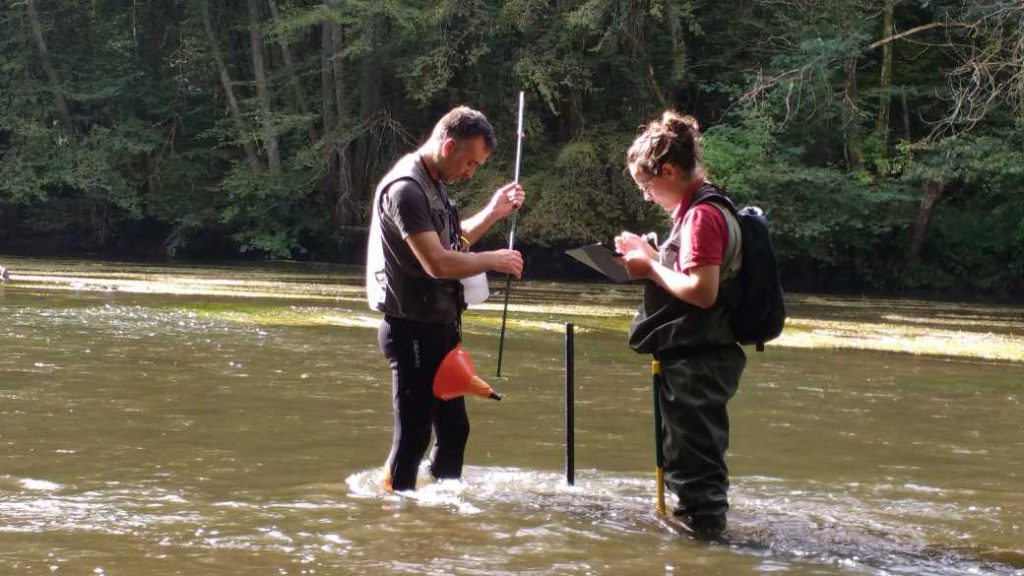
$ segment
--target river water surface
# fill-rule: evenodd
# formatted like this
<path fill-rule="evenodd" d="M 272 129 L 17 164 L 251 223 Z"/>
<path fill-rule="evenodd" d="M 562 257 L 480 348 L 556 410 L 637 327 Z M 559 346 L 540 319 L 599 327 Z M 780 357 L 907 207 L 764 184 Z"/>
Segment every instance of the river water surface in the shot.
<path fill-rule="evenodd" d="M 507 398 L 501 402 L 470 399 L 472 432 L 463 482 L 424 483 L 414 495 L 382 494 L 377 487 L 391 435 L 389 372 L 376 347 L 375 317 L 359 299 L 358 276 L 343 270 L 261 271 L 120 266 L 101 274 L 82 263 L 54 282 L 55 271 L 15 274 L 0 294 L 0 574 L 150 575 L 419 574 L 513 575 L 654 574 L 818 574 L 1023 575 L 1024 566 L 1024 365 L 1014 362 L 770 345 L 764 354 L 748 350 L 748 367 L 732 409 L 732 513 L 726 542 L 696 543 L 655 514 L 649 360 L 629 352 L 623 341 L 635 290 L 589 285 L 529 284 L 514 299 L 502 378 L 494 378 L 499 312 L 493 306 L 467 315 L 465 344 L 485 377 Z M 576 322 L 576 486 L 565 485 L 564 458 L 562 326 Z M 1003 307 L 956 314 L 976 332 L 1021 337 L 1024 309 Z M 137 288 L 183 276 L 244 292 L 246 286 L 271 286 L 270 295 Z M 825 314 L 809 300 L 795 300 L 793 316 Z M 865 301 L 856 301 L 846 319 L 862 316 Z M 937 314 L 919 305 L 916 317 L 924 321 Z"/>

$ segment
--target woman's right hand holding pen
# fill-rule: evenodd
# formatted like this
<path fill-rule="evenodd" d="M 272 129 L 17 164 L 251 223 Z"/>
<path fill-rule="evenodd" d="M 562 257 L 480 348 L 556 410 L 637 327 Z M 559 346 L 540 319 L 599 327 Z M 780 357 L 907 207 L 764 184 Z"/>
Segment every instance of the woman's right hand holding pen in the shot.
<path fill-rule="evenodd" d="M 626 254 L 635 251 L 640 251 L 649 258 L 653 260 L 657 260 L 657 253 L 646 238 L 627 231 L 623 231 L 614 239 L 616 250 L 621 254 Z"/>
<path fill-rule="evenodd" d="M 633 279 L 649 278 L 654 264 L 658 261 L 658 255 L 645 236 L 640 236 L 630 232 L 624 231 L 615 238 L 615 248 L 622 256 L 618 259 L 626 269 L 629 276 Z"/>

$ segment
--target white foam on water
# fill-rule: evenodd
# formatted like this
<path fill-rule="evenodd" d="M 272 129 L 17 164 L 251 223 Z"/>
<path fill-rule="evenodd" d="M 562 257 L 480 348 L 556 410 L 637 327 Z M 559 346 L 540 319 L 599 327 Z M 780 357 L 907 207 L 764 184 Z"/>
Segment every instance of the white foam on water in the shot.
<path fill-rule="evenodd" d="M 725 543 L 736 552 L 777 559 L 779 568 L 789 565 L 786 559 L 823 563 L 847 570 L 888 573 L 909 568 L 916 574 L 1006 574 L 1013 567 L 988 565 L 980 559 L 945 548 L 931 537 L 932 523 L 967 513 L 962 504 L 934 502 L 934 497 L 945 495 L 943 490 L 928 486 L 796 485 L 776 477 L 734 477 L 730 526 Z M 616 540 L 631 534 L 658 532 L 685 534 L 673 520 L 654 516 L 654 487 L 652 477 L 619 475 L 590 470 L 578 471 L 576 486 L 568 486 L 562 473 L 498 467 L 465 467 L 463 480 L 427 483 L 418 490 L 397 495 L 380 489 L 381 469 L 357 472 L 347 479 L 352 496 L 399 500 L 467 515 L 493 514 L 495 518 L 521 518 L 522 526 L 513 521 L 488 524 L 506 540 L 525 540 L 516 550 L 542 553 L 544 547 L 579 539 L 585 529 L 595 540 Z M 669 495 L 668 507 L 672 508 L 674 497 Z"/>
<path fill-rule="evenodd" d="M 482 510 L 467 500 L 467 484 L 459 480 L 447 480 L 437 481 L 429 473 L 427 460 L 420 465 L 417 477 L 417 490 L 391 492 L 383 487 L 384 472 L 382 468 L 376 468 L 351 474 L 346 480 L 351 495 L 358 498 L 379 498 L 395 501 L 409 501 L 432 507 L 449 508 L 461 514 L 480 514 Z"/>
<path fill-rule="evenodd" d="M 346 480 L 351 497 L 413 503 L 434 508 L 446 509 L 461 515 L 477 515 L 503 508 L 501 515 L 552 515 L 556 517 L 566 514 L 584 520 L 586 524 L 596 523 L 613 532 L 643 532 L 652 518 L 653 498 L 650 478 L 627 478 L 590 471 L 579 471 L 576 485 L 567 485 L 564 474 L 502 467 L 465 467 L 462 480 L 437 481 L 431 478 L 425 464 L 421 466 L 416 491 L 390 492 L 382 488 L 383 469 L 364 470 L 350 475 Z M 559 530 L 574 531 L 573 527 L 566 525 Z M 594 533 L 594 539 L 602 540 L 604 536 Z"/>
<path fill-rule="evenodd" d="M 947 490 L 940 488 L 910 483 L 905 483 L 902 487 L 906 490 L 913 492 L 936 494 L 944 494 L 948 492 Z"/>
<path fill-rule="evenodd" d="M 28 478 L 24 478 L 19 481 L 20 486 L 25 490 L 42 491 L 57 491 L 63 488 L 61 485 L 57 483 L 43 480 Z"/>

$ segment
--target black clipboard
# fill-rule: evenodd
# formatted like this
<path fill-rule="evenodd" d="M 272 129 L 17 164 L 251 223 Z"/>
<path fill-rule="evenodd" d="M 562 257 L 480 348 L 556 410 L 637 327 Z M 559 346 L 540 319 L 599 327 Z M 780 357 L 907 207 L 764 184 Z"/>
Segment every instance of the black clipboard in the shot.
<path fill-rule="evenodd" d="M 602 243 L 597 243 L 565 251 L 566 254 L 595 270 L 617 283 L 625 283 L 631 281 L 624 266 L 616 259 L 622 256 L 613 249 Z"/>

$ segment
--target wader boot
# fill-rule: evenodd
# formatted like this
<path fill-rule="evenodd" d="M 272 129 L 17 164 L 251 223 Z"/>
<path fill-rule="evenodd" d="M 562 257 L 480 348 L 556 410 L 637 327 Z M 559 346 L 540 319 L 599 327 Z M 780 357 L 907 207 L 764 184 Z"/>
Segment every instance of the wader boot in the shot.
<path fill-rule="evenodd" d="M 692 529 L 697 537 L 713 538 L 725 531 L 729 483 L 725 455 L 729 439 L 729 425 L 726 404 L 735 393 L 746 362 L 745 354 L 737 344 L 696 349 L 677 349 L 655 354 L 661 365 L 662 380 L 659 389 L 661 410 L 664 429 L 665 483 L 678 497 L 679 503 L 674 513 Z"/>

